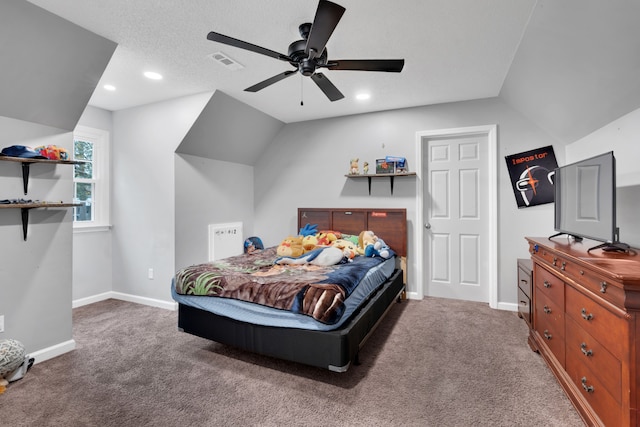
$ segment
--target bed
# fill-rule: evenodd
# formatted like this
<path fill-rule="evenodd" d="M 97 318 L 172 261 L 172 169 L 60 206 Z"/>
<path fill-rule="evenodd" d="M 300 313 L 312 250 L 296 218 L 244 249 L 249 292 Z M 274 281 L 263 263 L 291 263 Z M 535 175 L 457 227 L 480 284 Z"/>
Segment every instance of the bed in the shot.
<path fill-rule="evenodd" d="M 293 312 L 259 304 L 227 298 L 178 294 L 176 290 L 176 277 L 172 282 L 172 295 L 178 303 L 178 329 L 187 333 L 259 354 L 339 372 L 346 372 L 352 364 L 357 364 L 359 350 L 396 301 L 400 301 L 405 289 L 405 282 L 402 268 L 405 264 L 407 247 L 406 209 L 390 209 L 298 208 L 298 230 L 309 224 L 317 225 L 317 230 L 335 230 L 347 234 L 357 235 L 364 230 L 373 230 L 396 254 L 388 260 L 383 260 L 362 274 L 356 262 L 345 264 L 359 272 L 358 284 L 344 301 L 344 310 L 337 316 L 330 316 L 323 321 L 308 313 Z M 351 302 L 352 295 L 358 302 Z M 359 259 L 354 261 L 373 262 Z"/>

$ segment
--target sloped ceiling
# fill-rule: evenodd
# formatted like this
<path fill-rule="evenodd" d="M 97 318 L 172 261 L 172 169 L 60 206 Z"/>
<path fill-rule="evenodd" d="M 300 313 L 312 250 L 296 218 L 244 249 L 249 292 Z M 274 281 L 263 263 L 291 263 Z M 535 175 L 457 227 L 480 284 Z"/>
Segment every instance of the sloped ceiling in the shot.
<path fill-rule="evenodd" d="M 284 123 L 217 90 L 213 95 L 177 149 L 177 153 L 187 154 L 211 159 L 220 160 L 253 166 L 269 144 L 284 125 Z"/>
<path fill-rule="evenodd" d="M 290 68 L 288 64 L 271 58 L 206 40 L 208 31 L 216 31 L 285 53 L 289 43 L 298 38 L 297 25 L 313 18 L 318 1 L 282 0 L 191 0 L 187 2 L 112 0 L 28 0 L 119 45 L 89 103 L 100 108 L 116 110 L 195 93 L 220 91 L 285 123 L 368 112 L 499 96 L 562 143 L 571 143 L 640 106 L 640 25 L 635 24 L 640 13 L 640 1 L 630 0 L 407 0 L 400 3 L 383 0 L 335 0 L 348 9 L 327 45 L 331 58 L 406 58 L 405 68 L 401 74 L 327 71 L 328 75 L 347 97 L 331 104 L 308 79 L 293 77 L 254 94 L 242 89 Z M 230 71 L 207 56 L 221 50 L 246 67 L 240 71 Z M 166 75 L 162 82 L 149 82 L 140 76 L 149 67 Z M 357 91 L 368 89 L 373 97 L 364 103 L 354 100 Z M 104 83 L 116 84 L 118 91 L 109 93 L 101 88 Z"/>
<path fill-rule="evenodd" d="M 577 0 L 569 1 L 544 0 L 537 4 L 500 94 L 505 101 L 559 140 L 568 143 L 574 142 L 607 124 L 640 107 L 640 26 L 638 22 L 640 15 L 640 2 L 623 0 Z"/>

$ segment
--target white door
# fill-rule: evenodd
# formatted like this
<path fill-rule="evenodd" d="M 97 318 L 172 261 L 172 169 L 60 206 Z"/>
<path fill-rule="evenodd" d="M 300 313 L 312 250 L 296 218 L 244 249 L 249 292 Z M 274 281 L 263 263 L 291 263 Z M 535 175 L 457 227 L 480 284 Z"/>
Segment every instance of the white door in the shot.
<path fill-rule="evenodd" d="M 488 155 L 489 151 L 486 134 L 428 138 L 424 147 L 422 163 L 423 167 L 422 176 L 425 182 L 423 187 L 425 262 L 426 271 L 425 294 L 431 296 L 485 302 L 490 302 L 490 227 L 488 190 L 490 185 Z"/>

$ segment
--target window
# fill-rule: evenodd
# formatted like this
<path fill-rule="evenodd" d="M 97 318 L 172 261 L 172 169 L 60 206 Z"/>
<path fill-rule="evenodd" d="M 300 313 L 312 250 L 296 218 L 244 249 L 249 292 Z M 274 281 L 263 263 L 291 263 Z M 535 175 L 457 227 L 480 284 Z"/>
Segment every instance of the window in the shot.
<path fill-rule="evenodd" d="M 80 126 L 74 131 L 74 141 L 73 160 L 80 163 L 74 165 L 74 203 L 83 203 L 83 206 L 74 207 L 74 229 L 108 229 L 110 225 L 109 188 L 109 135 L 107 131 Z"/>

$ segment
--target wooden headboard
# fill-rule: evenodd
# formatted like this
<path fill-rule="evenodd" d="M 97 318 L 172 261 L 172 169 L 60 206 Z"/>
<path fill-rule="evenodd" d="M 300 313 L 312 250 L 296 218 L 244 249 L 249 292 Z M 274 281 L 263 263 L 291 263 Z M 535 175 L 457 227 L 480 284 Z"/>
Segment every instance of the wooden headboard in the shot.
<path fill-rule="evenodd" d="M 318 230 L 331 230 L 340 231 L 344 233 L 358 235 L 361 231 L 370 230 L 385 241 L 387 245 L 396 252 L 398 256 L 407 257 L 407 232 L 406 209 L 381 209 L 359 208 L 350 209 L 342 208 L 298 208 L 298 230 L 307 224 L 317 224 Z"/>

